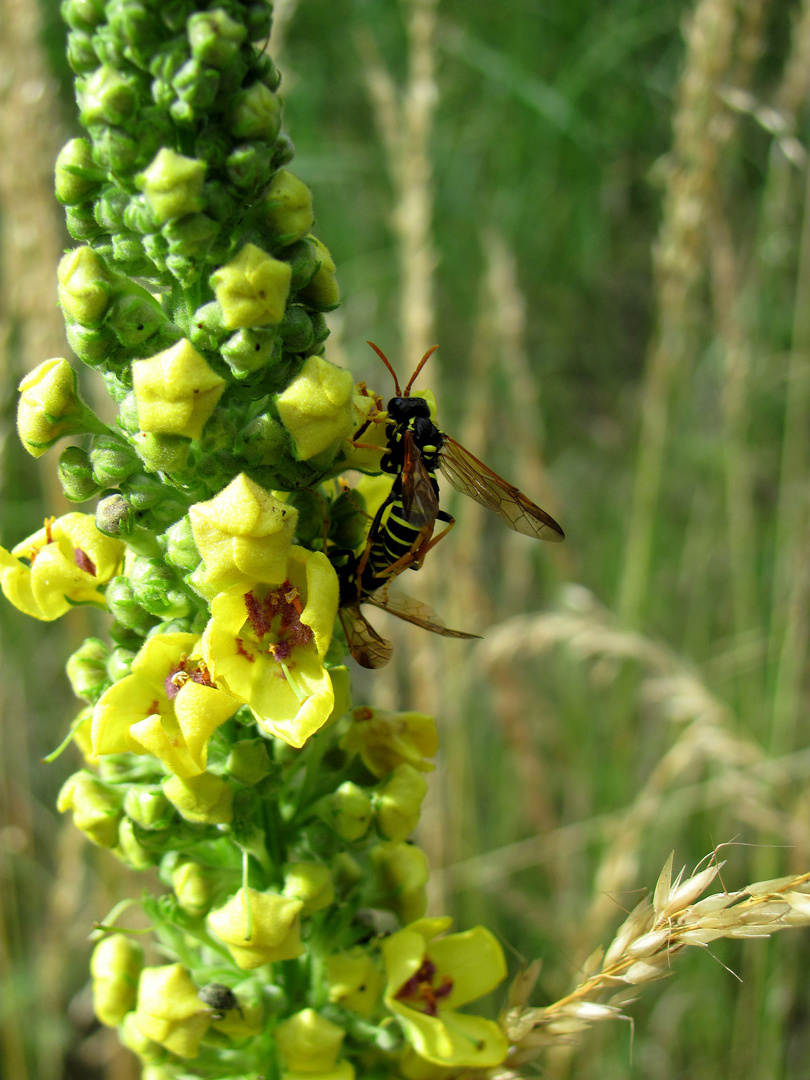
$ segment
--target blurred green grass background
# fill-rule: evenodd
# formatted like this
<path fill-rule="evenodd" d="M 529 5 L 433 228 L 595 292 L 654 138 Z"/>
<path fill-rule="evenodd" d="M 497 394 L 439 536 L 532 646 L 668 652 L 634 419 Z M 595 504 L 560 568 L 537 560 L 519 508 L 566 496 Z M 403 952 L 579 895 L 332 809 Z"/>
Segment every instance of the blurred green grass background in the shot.
<path fill-rule="evenodd" d="M 298 148 L 293 168 L 314 190 L 318 233 L 336 258 L 344 299 L 326 352 L 386 397 L 392 387 L 364 339 L 377 341 L 406 381 L 425 347 L 441 344 L 424 381 L 438 392 L 442 426 L 556 516 L 567 532 L 566 544 L 552 549 L 512 535 L 463 500 L 447 499 L 459 524 L 407 586 L 452 625 L 485 635 L 474 647 L 378 622 L 398 647 L 392 669 L 356 680 L 356 701 L 436 711 L 443 738 L 420 838 L 435 868 L 430 902 L 465 926 L 484 920 L 519 956 L 544 958 L 535 1004 L 554 1001 L 577 979 L 577 968 L 654 882 L 671 849 L 689 868 L 724 841 L 726 887 L 810 867 L 808 716 L 808 426 L 810 415 L 810 228 L 806 207 L 810 4 L 780 0 L 567 0 L 341 0 L 280 2 L 272 49 L 284 72 L 285 126 Z M 52 809 L 57 790 L 78 760 L 73 750 L 47 768 L 39 759 L 59 742 L 75 710 L 62 665 L 88 629 L 79 617 L 42 627 L 0 605 L 0 907 L 0 1070 L 10 1080 L 135 1076 L 129 1056 L 93 1024 L 86 982 L 90 923 L 145 883 L 87 845 Z M 68 241 L 48 189 L 54 154 L 76 127 L 55 0 L 5 0 L 0 6 L 0 66 L 7 74 L 0 101 L 2 426 L 0 543 L 9 547 L 58 509 L 51 456 L 33 464 L 14 436 L 15 385 L 43 357 L 43 323 L 58 343 L 54 261 Z M 679 956 L 672 978 L 644 989 L 629 1025 L 603 1026 L 543 1062 L 552 1078 L 807 1078 L 810 937 L 795 930 L 764 942 L 725 943 Z"/>

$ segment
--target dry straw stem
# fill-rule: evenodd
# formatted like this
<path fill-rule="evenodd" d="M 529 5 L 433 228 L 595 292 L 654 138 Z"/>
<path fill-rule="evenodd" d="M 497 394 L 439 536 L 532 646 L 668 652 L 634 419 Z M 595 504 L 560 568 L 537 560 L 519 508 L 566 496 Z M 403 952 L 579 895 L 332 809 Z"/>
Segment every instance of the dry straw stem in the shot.
<path fill-rule="evenodd" d="M 522 972 L 514 985 L 509 1007 L 500 1022 L 513 1046 L 506 1065 L 515 1069 L 557 1043 L 569 1042 L 599 1021 L 626 1018 L 622 1008 L 637 994 L 635 988 L 669 975 L 673 958 L 688 945 L 705 948 L 720 938 L 761 938 L 783 929 L 810 925 L 810 873 L 757 882 L 735 892 L 719 892 L 700 898 L 718 875 L 723 863 L 717 862 L 715 851 L 709 865 L 684 878 L 684 869 L 672 880 L 673 855 L 666 862 L 652 896 L 644 899 L 631 911 L 606 950 L 598 948 L 583 965 L 580 981 L 568 995 L 544 1008 L 525 1007 L 533 979 Z"/>
<path fill-rule="evenodd" d="M 595 899 L 584 923 L 587 938 L 594 939 L 612 914 L 610 896 L 629 887 L 639 874 L 639 854 L 646 831 L 660 822 L 692 814 L 699 806 L 726 805 L 739 821 L 758 829 L 771 829 L 788 842 L 806 844 L 792 819 L 774 808 L 774 787 L 788 782 L 793 762 L 770 762 L 755 741 L 736 734 L 737 720 L 732 711 L 709 690 L 695 671 L 663 646 L 640 634 L 612 626 L 607 615 L 582 587 L 569 587 L 564 596 L 569 608 L 540 615 L 515 617 L 490 630 L 487 640 L 478 647 L 476 659 L 491 674 L 495 687 L 513 688 L 516 660 L 536 657 L 560 646 L 588 667 L 591 678 L 600 688 L 617 676 L 623 663 L 636 662 L 641 672 L 638 696 L 642 705 L 679 725 L 677 738 L 647 776 L 647 780 L 627 807 L 482 856 L 473 867 L 463 863 L 444 871 L 459 886 L 475 876 L 492 884 L 514 870 L 535 864 L 566 845 L 607 837 L 609 841 L 595 878 Z M 710 770 L 710 779 L 694 785 L 693 778 L 701 770 Z"/>
<path fill-rule="evenodd" d="M 628 537 L 619 588 L 619 611 L 624 621 L 638 623 L 647 596 L 653 534 L 667 437 L 670 405 L 676 374 L 685 380 L 692 367 L 696 342 L 697 302 L 705 271 L 706 225 L 716 200 L 717 176 L 722 148 L 734 130 L 719 92 L 734 69 L 734 39 L 738 8 L 737 0 L 699 0 L 687 25 L 685 66 L 677 92 L 678 104 L 673 121 L 674 134 L 660 235 L 653 254 L 658 317 L 656 336 L 649 355 L 641 407 L 641 429 Z"/>
<path fill-rule="evenodd" d="M 429 142 L 438 95 L 435 77 L 435 41 L 437 0 L 407 0 L 404 4 L 408 39 L 408 70 L 405 88 L 400 95 L 382 62 L 374 40 L 369 33 L 359 34 L 357 39 L 378 130 L 385 150 L 396 199 L 392 215 L 392 224 L 398 244 L 402 274 L 400 312 L 403 356 L 418 358 L 433 344 L 435 321 L 433 274 L 438 260 L 432 237 L 433 191 Z"/>

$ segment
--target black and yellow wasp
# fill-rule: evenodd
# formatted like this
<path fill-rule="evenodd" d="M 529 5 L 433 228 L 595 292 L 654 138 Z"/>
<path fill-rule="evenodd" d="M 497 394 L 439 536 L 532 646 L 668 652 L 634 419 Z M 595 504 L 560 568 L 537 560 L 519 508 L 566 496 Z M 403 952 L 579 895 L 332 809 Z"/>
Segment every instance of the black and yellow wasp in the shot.
<path fill-rule="evenodd" d="M 455 488 L 497 514 L 513 530 L 542 540 L 561 541 L 565 534 L 554 519 L 433 423 L 426 398 L 410 395 L 411 387 L 437 345 L 426 351 L 403 392 L 388 359 L 376 345 L 368 341 L 394 378 L 395 392 L 379 420 L 386 423 L 387 444 L 381 463 L 382 471 L 395 475 L 391 490 L 371 522 L 363 555 L 349 557 L 338 570 L 341 588 L 339 615 L 353 656 L 363 667 L 380 667 L 389 660 L 393 647 L 369 625 L 360 610 L 361 603 L 373 604 L 423 628 L 445 636 L 469 638 L 477 636 L 446 628 L 427 606 L 404 596 L 390 597 L 387 587 L 404 569 L 418 569 L 430 549 L 449 531 L 455 520 L 439 507 L 438 469 Z M 437 521 L 446 527 L 434 536 Z"/>

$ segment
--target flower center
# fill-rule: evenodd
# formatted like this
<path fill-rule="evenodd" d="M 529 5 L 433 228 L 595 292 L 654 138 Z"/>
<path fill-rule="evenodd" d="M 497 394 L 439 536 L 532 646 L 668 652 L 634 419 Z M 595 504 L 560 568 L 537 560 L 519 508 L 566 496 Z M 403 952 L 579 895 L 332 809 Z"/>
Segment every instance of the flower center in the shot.
<path fill-rule="evenodd" d="M 189 661 L 188 657 L 183 657 L 177 664 L 172 667 L 164 680 L 164 688 L 167 696 L 170 701 L 175 699 L 181 687 L 188 681 L 192 681 L 208 687 L 214 687 L 214 683 L 205 663 L 201 660 Z"/>
<path fill-rule="evenodd" d="M 256 639 L 260 641 L 267 635 L 271 635 L 275 640 L 266 647 L 268 652 L 278 663 L 287 663 L 296 647 L 308 644 L 314 637 L 312 629 L 300 620 L 303 609 L 299 590 L 287 579 L 282 585 L 261 597 L 252 591 L 245 594 L 244 598 L 248 621 Z"/>
<path fill-rule="evenodd" d="M 396 999 L 413 1008 L 429 1016 L 438 1016 L 439 1002 L 451 993 L 453 986 L 453 979 L 445 973 L 439 986 L 435 986 L 436 968 L 432 961 L 427 956 L 418 971 L 405 982 L 396 995 Z"/>

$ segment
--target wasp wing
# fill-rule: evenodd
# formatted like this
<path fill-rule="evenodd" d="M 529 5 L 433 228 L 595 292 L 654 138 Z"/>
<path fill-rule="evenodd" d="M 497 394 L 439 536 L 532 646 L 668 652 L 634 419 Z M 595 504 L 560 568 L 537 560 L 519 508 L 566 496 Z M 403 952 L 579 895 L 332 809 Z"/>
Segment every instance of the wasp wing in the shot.
<path fill-rule="evenodd" d="M 439 462 L 442 473 L 456 489 L 497 514 L 512 529 L 525 535 L 549 541 L 560 541 L 564 539 L 563 530 L 551 516 L 535 504 L 516 487 L 503 479 L 455 440 L 445 434 L 439 454 Z"/>
<path fill-rule="evenodd" d="M 388 663 L 393 653 L 393 645 L 378 634 L 361 613 L 357 603 L 342 606 L 338 612 L 351 654 L 358 664 L 369 669 L 381 668 Z"/>
<path fill-rule="evenodd" d="M 439 510 L 438 497 L 431 477 L 423 462 L 421 452 L 416 448 L 411 431 L 406 431 L 404 437 L 404 462 L 401 474 L 401 487 L 403 508 L 409 524 L 416 528 L 433 527 Z"/>
<path fill-rule="evenodd" d="M 387 593 L 384 588 L 363 598 L 363 602 L 371 604 L 419 627 L 442 636 L 465 639 L 475 639 L 481 636 L 448 628 L 429 606 L 420 601 L 400 593 Z"/>

